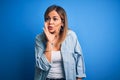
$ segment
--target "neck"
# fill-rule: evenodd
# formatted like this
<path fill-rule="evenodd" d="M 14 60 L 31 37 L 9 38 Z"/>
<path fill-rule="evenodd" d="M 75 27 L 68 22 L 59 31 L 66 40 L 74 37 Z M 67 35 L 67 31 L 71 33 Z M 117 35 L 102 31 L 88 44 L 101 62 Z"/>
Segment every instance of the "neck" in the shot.
<path fill-rule="evenodd" d="M 61 36 L 57 35 L 56 35 L 53 42 L 54 46 L 58 46 L 59 44 L 59 37 Z"/>

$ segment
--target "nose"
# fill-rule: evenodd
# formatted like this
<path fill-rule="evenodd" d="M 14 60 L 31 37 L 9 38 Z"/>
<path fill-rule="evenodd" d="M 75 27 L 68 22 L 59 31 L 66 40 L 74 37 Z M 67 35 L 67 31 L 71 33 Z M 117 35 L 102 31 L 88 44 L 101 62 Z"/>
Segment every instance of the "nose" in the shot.
<path fill-rule="evenodd" d="M 50 19 L 49 23 L 52 24 L 53 23 L 53 19 Z"/>

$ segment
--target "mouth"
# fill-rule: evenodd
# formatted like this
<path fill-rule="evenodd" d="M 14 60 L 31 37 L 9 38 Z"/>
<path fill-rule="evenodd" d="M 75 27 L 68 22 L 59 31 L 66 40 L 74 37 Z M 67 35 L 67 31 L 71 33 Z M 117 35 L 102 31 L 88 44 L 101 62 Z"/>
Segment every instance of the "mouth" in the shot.
<path fill-rule="evenodd" d="M 53 26 L 48 26 L 48 29 L 52 35 L 53 34 L 57 31 L 54 31 Z"/>
<path fill-rule="evenodd" d="M 53 27 L 52 26 L 48 26 L 48 30 L 53 30 Z"/>

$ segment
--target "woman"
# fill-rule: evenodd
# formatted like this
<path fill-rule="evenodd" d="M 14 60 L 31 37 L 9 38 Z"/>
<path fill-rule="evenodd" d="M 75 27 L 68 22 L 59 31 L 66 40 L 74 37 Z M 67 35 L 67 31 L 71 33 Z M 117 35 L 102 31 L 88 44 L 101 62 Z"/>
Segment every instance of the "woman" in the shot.
<path fill-rule="evenodd" d="M 67 18 L 65 10 L 61 7 L 56 5 L 51 5 L 53 6 L 48 7 L 44 15 L 45 24 L 43 30 L 45 31 L 43 33 L 36 36 L 35 54 L 36 64 L 35 76 L 35 80 L 83 80 L 81 79 L 85 77 L 85 72 L 83 58 L 81 48 L 76 35 L 72 30 L 68 30 Z"/>

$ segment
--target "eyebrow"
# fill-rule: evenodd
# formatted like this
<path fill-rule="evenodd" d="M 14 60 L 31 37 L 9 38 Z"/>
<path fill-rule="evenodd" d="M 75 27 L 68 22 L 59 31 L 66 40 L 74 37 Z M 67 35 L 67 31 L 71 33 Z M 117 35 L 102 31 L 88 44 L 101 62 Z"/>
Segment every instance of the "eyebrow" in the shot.
<path fill-rule="evenodd" d="M 53 18 L 61 18 L 58 16 L 53 16 Z M 49 15 L 48 17 L 50 17 Z"/>
<path fill-rule="evenodd" d="M 59 16 L 52 16 L 54 17 L 58 17 L 59 19 Z"/>

